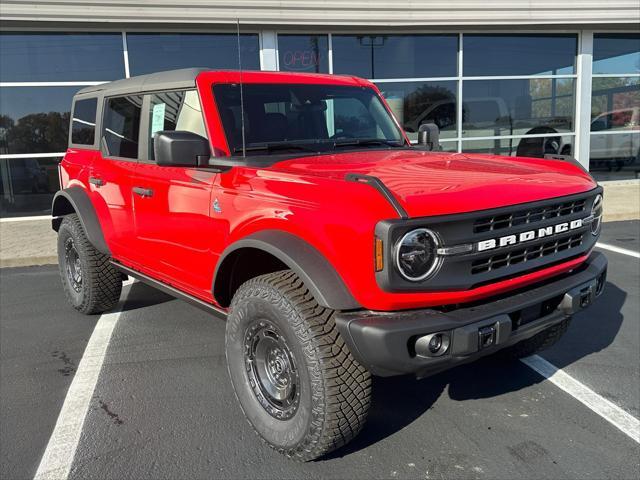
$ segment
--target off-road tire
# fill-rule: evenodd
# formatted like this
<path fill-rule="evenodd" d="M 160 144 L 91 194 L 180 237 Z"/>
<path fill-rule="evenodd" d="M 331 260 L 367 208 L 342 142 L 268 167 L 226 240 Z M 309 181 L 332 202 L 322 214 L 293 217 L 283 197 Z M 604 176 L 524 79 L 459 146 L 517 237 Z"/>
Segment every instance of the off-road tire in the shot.
<path fill-rule="evenodd" d="M 561 322 L 548 328 L 528 339 L 522 341 L 500 352 L 512 358 L 523 358 L 534 354 L 550 347 L 556 343 L 564 334 L 567 330 L 571 321 L 571 316 Z"/>
<path fill-rule="evenodd" d="M 122 275 L 110 262 L 110 257 L 96 250 L 88 240 L 79 218 L 75 213 L 64 217 L 58 232 L 58 262 L 60 274 L 66 298 L 77 311 L 86 314 L 97 314 L 110 310 L 117 304 L 120 297 L 122 286 Z M 79 291 L 75 290 L 67 273 L 67 266 L 66 245 L 71 238 L 79 260 L 82 281 Z"/>
<path fill-rule="evenodd" d="M 334 311 L 320 306 L 303 283 L 294 272 L 286 270 L 257 277 L 241 285 L 233 297 L 226 328 L 226 353 L 229 372 L 236 395 L 245 416 L 256 432 L 269 446 L 288 457 L 300 461 L 313 460 L 346 444 L 357 435 L 364 425 L 370 405 L 371 374 L 355 360 L 338 332 L 334 319 Z M 290 350 L 297 371 L 300 395 L 297 409 L 288 420 L 276 418 L 263 407 L 250 383 L 245 352 L 246 338 L 251 326 L 264 319 L 279 329 Z"/>

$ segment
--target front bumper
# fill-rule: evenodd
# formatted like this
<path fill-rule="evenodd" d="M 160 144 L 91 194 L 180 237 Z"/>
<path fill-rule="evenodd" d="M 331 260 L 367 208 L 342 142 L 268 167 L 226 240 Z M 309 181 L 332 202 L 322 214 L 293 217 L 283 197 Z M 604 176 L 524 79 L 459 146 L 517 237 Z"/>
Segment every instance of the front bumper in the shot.
<path fill-rule="evenodd" d="M 421 377 L 427 376 L 463 363 L 469 362 L 531 337 L 549 327 L 561 322 L 577 312 L 589 306 L 602 292 L 606 278 L 607 260 L 601 253 L 594 252 L 580 267 L 569 273 L 538 286 L 531 287 L 485 303 L 471 305 L 449 311 L 429 309 L 394 312 L 357 311 L 340 313 L 336 317 L 336 325 L 355 358 L 375 375 L 386 376 L 413 373 Z M 446 352 L 440 356 L 429 356 L 422 347 L 416 347 L 420 338 L 435 333 L 443 333 L 449 340 L 449 346 Z"/>

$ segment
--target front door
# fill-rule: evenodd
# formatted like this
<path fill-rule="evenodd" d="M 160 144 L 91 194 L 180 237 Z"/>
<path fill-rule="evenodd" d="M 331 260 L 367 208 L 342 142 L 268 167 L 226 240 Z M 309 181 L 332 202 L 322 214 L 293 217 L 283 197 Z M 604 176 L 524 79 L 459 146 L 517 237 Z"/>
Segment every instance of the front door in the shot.
<path fill-rule="evenodd" d="M 145 101 L 145 118 L 142 126 L 147 151 L 140 154 L 144 157 L 137 165 L 132 186 L 135 217 L 135 234 L 142 265 L 147 273 L 160 280 L 175 286 L 205 300 L 211 300 L 211 283 L 215 264 L 211 249 L 213 230 L 211 215 L 211 198 L 212 186 L 217 174 L 211 170 L 194 168 L 158 166 L 154 161 L 153 134 L 161 130 L 187 130 L 206 137 L 198 96 L 195 90 L 154 93 L 147 95 Z"/>

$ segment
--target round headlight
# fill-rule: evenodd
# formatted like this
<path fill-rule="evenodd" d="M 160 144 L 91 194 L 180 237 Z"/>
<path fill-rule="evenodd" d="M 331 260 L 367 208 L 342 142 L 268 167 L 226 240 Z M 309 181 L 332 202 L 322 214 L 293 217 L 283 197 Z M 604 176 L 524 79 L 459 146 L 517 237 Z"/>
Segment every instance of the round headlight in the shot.
<path fill-rule="evenodd" d="M 602 195 L 598 194 L 595 199 L 592 205 L 591 214 L 593 218 L 591 225 L 591 232 L 594 236 L 599 234 L 601 228 L 601 224 L 603 211 L 603 199 Z"/>
<path fill-rule="evenodd" d="M 407 233 L 397 242 L 395 250 L 395 255 L 396 265 L 401 275 L 406 279 L 412 281 L 419 281 L 424 280 L 433 275 L 437 270 L 440 264 L 439 257 L 437 256 L 438 238 L 434 232 L 425 228 L 418 228 Z"/>

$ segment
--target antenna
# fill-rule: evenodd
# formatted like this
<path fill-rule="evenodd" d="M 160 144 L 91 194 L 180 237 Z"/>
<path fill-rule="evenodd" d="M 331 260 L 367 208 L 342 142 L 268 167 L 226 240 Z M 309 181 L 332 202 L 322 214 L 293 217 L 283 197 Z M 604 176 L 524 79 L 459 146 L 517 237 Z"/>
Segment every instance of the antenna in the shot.
<path fill-rule="evenodd" d="M 241 52 L 240 31 L 240 21 L 237 17 L 237 37 L 238 59 L 239 72 L 240 82 L 240 95 L 241 117 L 241 123 L 242 145 L 242 153 L 244 159 L 246 156 L 246 147 L 245 130 L 244 107 L 243 89 L 242 72 Z"/>

